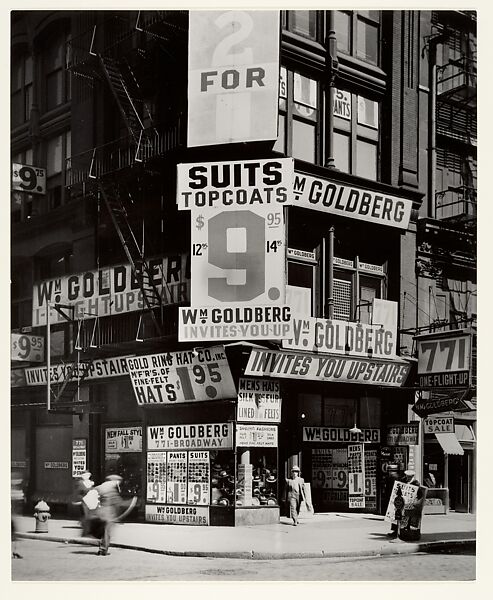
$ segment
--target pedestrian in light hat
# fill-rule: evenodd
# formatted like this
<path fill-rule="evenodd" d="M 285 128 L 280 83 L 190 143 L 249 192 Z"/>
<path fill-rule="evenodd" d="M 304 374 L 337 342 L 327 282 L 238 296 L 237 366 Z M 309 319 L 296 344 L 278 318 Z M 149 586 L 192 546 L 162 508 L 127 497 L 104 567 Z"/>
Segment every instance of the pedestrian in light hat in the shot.
<path fill-rule="evenodd" d="M 122 498 L 120 494 L 120 485 L 122 481 L 122 477 L 116 474 L 112 474 L 107 476 L 104 482 L 95 487 L 99 495 L 100 506 L 98 509 L 98 517 L 101 523 L 103 529 L 99 547 L 98 555 L 103 556 L 109 555 L 109 549 L 114 522 L 117 520 L 122 503 Z"/>
<path fill-rule="evenodd" d="M 299 514 L 302 501 L 305 501 L 309 510 L 311 510 L 311 506 L 309 506 L 306 497 L 304 479 L 300 475 L 300 469 L 297 465 L 293 465 L 291 469 L 291 477 L 286 479 L 286 487 L 285 494 L 289 509 L 289 515 L 293 522 L 293 527 L 298 525 Z"/>

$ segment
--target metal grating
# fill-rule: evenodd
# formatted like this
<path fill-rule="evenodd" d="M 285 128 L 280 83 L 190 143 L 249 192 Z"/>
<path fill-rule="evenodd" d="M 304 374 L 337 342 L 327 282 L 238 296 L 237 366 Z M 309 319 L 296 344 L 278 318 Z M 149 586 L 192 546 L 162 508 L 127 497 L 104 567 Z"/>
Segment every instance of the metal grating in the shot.
<path fill-rule="evenodd" d="M 334 299 L 334 318 L 344 320 L 350 320 L 351 316 L 351 282 L 338 279 L 334 279 L 334 285 L 333 289 Z"/>

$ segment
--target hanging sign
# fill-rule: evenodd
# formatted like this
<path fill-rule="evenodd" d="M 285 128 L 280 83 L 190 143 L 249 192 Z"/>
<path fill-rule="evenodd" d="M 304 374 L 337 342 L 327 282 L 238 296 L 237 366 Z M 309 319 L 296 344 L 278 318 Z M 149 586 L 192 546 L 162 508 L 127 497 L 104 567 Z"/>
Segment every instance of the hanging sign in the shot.
<path fill-rule="evenodd" d="M 348 472 L 349 478 L 348 482 L 349 502 L 349 508 L 365 508 L 365 476 L 364 445 L 362 444 L 348 445 Z"/>
<path fill-rule="evenodd" d="M 350 358 L 337 355 L 313 355 L 290 352 L 281 352 L 252 348 L 245 372 L 246 375 L 263 376 L 338 382 L 397 387 L 403 386 L 410 370 L 410 364 L 396 360 L 391 361 L 373 360 L 362 358 Z"/>
<path fill-rule="evenodd" d="M 147 448 L 150 450 L 162 450 L 185 449 L 189 450 L 220 449 L 229 449 L 233 448 L 232 423 L 216 423 L 214 424 L 193 424 L 154 426 L 147 427 Z"/>
<path fill-rule="evenodd" d="M 389 446 L 408 446 L 417 445 L 419 442 L 419 422 L 415 421 L 407 424 L 389 425 L 387 428 L 386 444 Z"/>
<path fill-rule="evenodd" d="M 136 427 L 130 427 L 108 428 L 105 431 L 105 453 L 112 453 L 142 452 L 142 427 L 138 426 Z"/>
<path fill-rule="evenodd" d="M 268 140 L 275 140 L 277 136 L 277 121 L 279 74 L 279 11 L 222 10 L 218 11 L 189 11 L 188 107 L 188 147 L 229 143 Z"/>
<path fill-rule="evenodd" d="M 295 172 L 293 196 L 293 205 L 349 218 L 406 230 L 409 224 L 412 207 L 412 201 L 383 193 L 347 185 Z"/>
<path fill-rule="evenodd" d="M 278 447 L 278 427 L 274 425 L 240 424 L 236 424 L 236 447 Z"/>
<path fill-rule="evenodd" d="M 145 506 L 145 520 L 149 522 L 182 525 L 192 525 L 209 526 L 209 508 L 202 506 L 176 506 L 152 505 Z"/>
<path fill-rule="evenodd" d="M 11 333 L 11 361 L 42 362 L 44 361 L 44 337 L 24 334 Z"/>
<path fill-rule="evenodd" d="M 12 190 L 42 195 L 46 195 L 46 170 L 43 168 L 20 164 L 21 163 L 12 163 Z"/>
<path fill-rule="evenodd" d="M 468 405 L 468 400 L 472 397 L 473 393 L 471 389 L 467 389 L 445 395 L 429 398 L 423 398 L 419 400 L 412 406 L 412 410 L 421 417 L 425 417 L 432 414 L 453 411 L 469 411 L 473 410 L 471 406 Z M 438 392 L 431 392 L 434 394 L 438 394 Z"/>
<path fill-rule="evenodd" d="M 464 330 L 455 330 L 416 337 L 418 354 L 418 380 L 420 388 L 461 388 L 468 387 L 470 383 L 470 368 L 471 334 Z"/>
<path fill-rule="evenodd" d="M 72 446 L 72 477 L 77 477 L 81 475 L 87 468 L 87 439 L 73 439 Z"/>
<path fill-rule="evenodd" d="M 74 308 L 73 319 L 94 319 L 96 315 L 100 317 L 115 315 L 144 309 L 144 304 L 139 284 L 129 264 L 125 264 L 88 271 L 42 281 L 34 284 L 33 293 L 32 327 L 46 326 L 46 310 L 47 302 L 69 305 Z M 149 260 L 148 264 L 153 283 L 160 295 L 163 305 L 171 305 L 189 301 L 188 254 L 178 254 Z M 50 324 L 65 323 L 66 319 L 51 306 L 49 316 Z M 72 318 L 72 311 L 68 311 L 68 315 Z"/>
<path fill-rule="evenodd" d="M 146 498 L 148 502 L 162 503 L 166 503 L 166 452 L 147 452 L 147 491 Z"/>
<path fill-rule="evenodd" d="M 127 365 L 137 402 L 141 406 L 213 400 L 236 397 L 236 391 L 227 359 L 223 346 L 212 346 L 207 348 L 142 356 L 127 359 Z"/>
<path fill-rule="evenodd" d="M 281 405 L 280 382 L 276 380 L 266 379 L 240 378 L 238 388 L 237 421 L 244 421 L 280 423 L 281 418 Z"/>
<path fill-rule="evenodd" d="M 431 416 L 423 420 L 424 432 L 425 434 L 444 433 L 455 433 L 454 422 L 454 417 L 447 417 Z"/>

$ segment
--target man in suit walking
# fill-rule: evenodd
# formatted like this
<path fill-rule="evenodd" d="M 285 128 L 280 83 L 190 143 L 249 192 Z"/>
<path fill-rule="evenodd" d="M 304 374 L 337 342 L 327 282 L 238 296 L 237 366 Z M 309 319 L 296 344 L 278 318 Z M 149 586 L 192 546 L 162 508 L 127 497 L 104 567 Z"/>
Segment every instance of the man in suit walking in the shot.
<path fill-rule="evenodd" d="M 289 515 L 293 520 L 293 525 L 297 527 L 301 503 L 303 501 L 307 502 L 307 509 L 311 508 L 306 500 L 305 487 L 305 481 L 300 475 L 300 470 L 298 466 L 294 465 L 291 469 L 291 477 L 286 480 L 286 500 L 289 506 Z"/>

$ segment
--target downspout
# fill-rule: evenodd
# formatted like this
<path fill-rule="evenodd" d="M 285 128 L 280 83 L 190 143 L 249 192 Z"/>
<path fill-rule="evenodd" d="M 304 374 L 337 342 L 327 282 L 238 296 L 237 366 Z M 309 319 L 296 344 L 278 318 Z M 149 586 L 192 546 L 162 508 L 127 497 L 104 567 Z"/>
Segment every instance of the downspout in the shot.
<path fill-rule="evenodd" d="M 339 66 L 337 58 L 337 41 L 334 28 L 334 11 L 328 11 L 329 16 L 328 25 L 328 35 L 326 41 L 326 66 L 328 82 L 328 99 L 327 97 L 328 106 L 326 110 L 326 152 L 327 158 L 325 164 L 326 168 L 335 168 L 333 135 L 334 125 L 334 110 L 333 112 L 335 89 L 335 81 Z"/>

